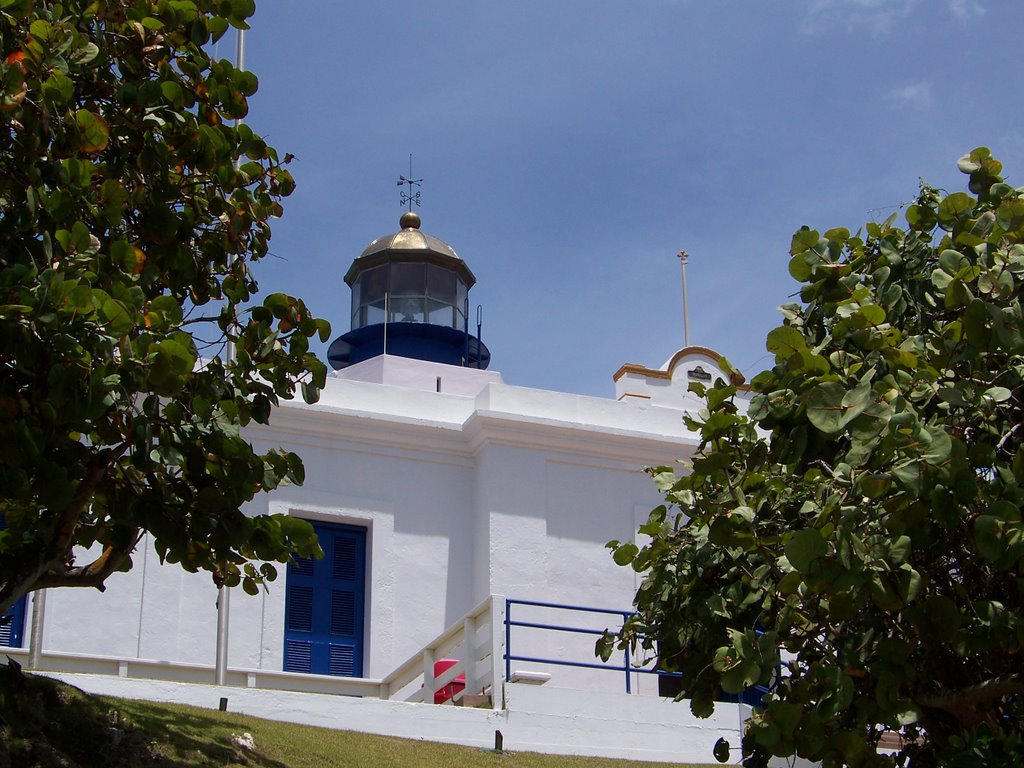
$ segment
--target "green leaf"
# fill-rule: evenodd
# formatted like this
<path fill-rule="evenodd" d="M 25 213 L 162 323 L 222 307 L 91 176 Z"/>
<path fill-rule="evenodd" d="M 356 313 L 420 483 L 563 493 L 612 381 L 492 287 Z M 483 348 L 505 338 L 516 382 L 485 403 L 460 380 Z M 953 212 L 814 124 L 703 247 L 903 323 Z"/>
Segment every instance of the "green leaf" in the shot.
<path fill-rule="evenodd" d="M 948 433 L 940 427 L 930 426 L 926 428 L 929 439 L 929 444 L 922 456 L 925 462 L 932 465 L 941 465 L 949 458 L 952 448 L 952 442 Z"/>
<path fill-rule="evenodd" d="M 196 358 L 191 349 L 173 339 L 167 339 L 154 344 L 151 353 L 150 383 L 155 393 L 164 396 L 173 396 L 179 392 L 194 369 Z"/>
<path fill-rule="evenodd" d="M 713 747 L 713 754 L 716 760 L 721 763 L 725 763 L 729 761 L 730 757 L 730 746 L 728 741 L 724 737 L 720 737 L 715 743 Z"/>
<path fill-rule="evenodd" d="M 74 92 L 74 85 L 71 79 L 59 70 L 54 70 L 42 85 L 43 98 L 55 106 L 59 106 L 67 103 L 73 98 Z"/>
<path fill-rule="evenodd" d="M 903 535 L 894 540 L 889 546 L 889 556 L 892 563 L 897 564 L 904 562 L 906 560 L 911 548 L 911 540 L 909 536 Z"/>
<path fill-rule="evenodd" d="M 100 195 L 102 206 L 102 214 L 113 226 L 121 223 L 124 208 L 129 198 L 128 192 L 121 183 L 113 179 L 106 179 L 101 186 Z"/>
<path fill-rule="evenodd" d="M 884 496 L 890 487 L 890 480 L 888 475 L 879 473 L 864 474 L 859 478 L 858 485 L 861 493 L 866 497 L 873 500 Z"/>
<path fill-rule="evenodd" d="M 863 319 L 864 323 L 869 326 L 877 326 L 886 322 L 886 314 L 883 308 L 874 304 L 868 304 L 860 307 L 857 313 L 859 317 Z"/>
<path fill-rule="evenodd" d="M 812 276 L 812 269 L 810 264 L 808 264 L 806 256 L 802 253 L 798 253 L 789 260 L 789 272 L 792 277 L 800 282 L 805 282 Z"/>
<path fill-rule="evenodd" d="M 769 332 L 766 343 L 766 350 L 776 355 L 776 358 L 780 363 L 808 349 L 802 333 L 790 326 L 781 326 Z"/>
<path fill-rule="evenodd" d="M 714 669 L 719 672 L 725 672 L 735 668 L 743 663 L 742 658 L 732 646 L 723 646 L 716 650 L 714 658 Z"/>
<path fill-rule="evenodd" d="M 1008 198 L 1001 202 L 996 211 L 996 218 L 998 226 L 1005 231 L 1010 232 L 1015 232 L 1024 227 L 1024 199 L 1016 198 Z"/>
<path fill-rule="evenodd" d="M 146 324 L 155 329 L 169 329 L 179 326 L 183 319 L 183 310 L 178 300 L 168 295 L 163 295 L 154 298 L 149 304 L 146 319 Z"/>
<path fill-rule="evenodd" d="M 951 194 L 941 201 L 938 210 L 939 221 L 946 224 L 950 223 L 972 210 L 975 201 L 968 194 L 961 192 Z"/>
<path fill-rule="evenodd" d="M 163 96 L 173 107 L 178 108 L 182 107 L 184 103 L 184 93 L 180 85 L 176 81 L 170 80 L 166 80 L 160 83 L 160 89 Z"/>
<path fill-rule="evenodd" d="M 303 381 L 300 386 L 303 399 L 307 404 L 313 404 L 319 401 L 320 394 L 320 388 L 312 384 Z"/>
<path fill-rule="evenodd" d="M 127 333 L 133 327 L 132 318 L 124 304 L 111 298 L 107 298 L 100 307 L 101 314 L 110 332 L 115 336 L 121 336 Z"/>
<path fill-rule="evenodd" d="M 951 310 L 963 307 L 972 301 L 974 298 L 969 289 L 961 279 L 955 279 L 947 286 L 944 299 L 944 307 Z"/>
<path fill-rule="evenodd" d="M 922 484 L 922 473 L 920 464 L 915 461 L 909 461 L 892 469 L 892 474 L 900 483 L 905 488 L 915 496 L 921 494 Z"/>
<path fill-rule="evenodd" d="M 628 542 L 619 546 L 614 550 L 613 557 L 616 564 L 622 566 L 630 564 L 639 552 L 639 548 L 633 542 Z"/>
<path fill-rule="evenodd" d="M 905 604 L 887 577 L 877 572 L 871 575 L 870 588 L 872 600 L 878 607 L 887 612 L 893 612 L 901 610 Z"/>
<path fill-rule="evenodd" d="M 987 389 L 983 396 L 997 403 L 1005 402 L 1011 397 L 1012 393 L 1008 388 L 1000 386 L 995 386 Z"/>
<path fill-rule="evenodd" d="M 803 253 L 817 246 L 821 238 L 817 231 L 804 227 L 792 235 L 790 253 L 794 255 L 799 253 Z"/>
<path fill-rule="evenodd" d="M 79 150 L 86 154 L 94 154 L 103 151 L 109 143 L 109 129 L 106 122 L 98 115 L 86 109 L 80 109 L 75 112 L 74 118 L 80 132 Z"/>
<path fill-rule="evenodd" d="M 82 46 L 73 54 L 72 59 L 77 65 L 84 65 L 90 63 L 98 56 L 100 51 L 98 46 L 92 42 L 87 42 Z"/>
<path fill-rule="evenodd" d="M 690 699 L 690 709 L 693 715 L 698 718 L 705 719 L 711 717 L 714 712 L 715 703 L 713 698 L 706 694 L 697 693 Z"/>
<path fill-rule="evenodd" d="M 812 424 L 822 432 L 830 435 L 838 433 L 851 421 L 865 411 L 872 402 L 871 381 L 867 377 L 848 391 L 839 382 L 825 382 L 814 387 L 811 391 L 807 401 L 807 415 Z"/>
<path fill-rule="evenodd" d="M 939 265 L 942 272 L 951 277 L 955 277 L 963 270 L 971 266 L 970 260 L 960 252 L 955 250 L 947 249 L 941 252 L 939 256 Z"/>
<path fill-rule="evenodd" d="M 991 159 L 991 153 L 988 147 L 979 147 L 974 149 L 969 153 L 962 156 L 957 162 L 958 169 L 965 174 L 970 174 L 982 169 Z"/>
<path fill-rule="evenodd" d="M 818 529 L 801 529 L 791 534 L 786 541 L 784 549 L 786 557 L 794 568 L 802 574 L 806 574 L 815 560 L 826 555 L 829 550 L 828 545 Z"/>

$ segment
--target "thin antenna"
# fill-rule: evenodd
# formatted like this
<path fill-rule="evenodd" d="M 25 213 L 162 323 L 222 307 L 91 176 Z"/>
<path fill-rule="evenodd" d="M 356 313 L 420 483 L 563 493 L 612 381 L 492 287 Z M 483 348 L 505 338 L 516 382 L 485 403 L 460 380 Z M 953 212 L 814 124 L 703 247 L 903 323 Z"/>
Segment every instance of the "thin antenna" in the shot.
<path fill-rule="evenodd" d="M 463 367 L 469 367 L 469 330 L 468 322 L 469 304 L 468 295 L 464 300 L 463 311 L 464 309 L 464 340 L 463 363 Z"/>
<path fill-rule="evenodd" d="M 689 257 L 685 250 L 680 250 L 677 255 L 681 265 L 684 326 L 684 347 L 690 347 L 690 342 L 688 312 L 688 305 L 686 275 L 686 269 Z"/>
<path fill-rule="evenodd" d="M 421 201 L 421 192 L 417 190 L 415 193 L 413 187 L 421 185 L 423 178 L 417 179 L 413 178 L 412 165 L 412 155 L 410 152 L 409 159 L 409 176 L 400 176 L 397 186 L 408 185 L 408 192 L 403 190 L 400 194 L 400 205 L 408 205 L 408 211 L 411 212 L 413 203 L 420 207 Z"/>
<path fill-rule="evenodd" d="M 482 317 L 482 305 L 478 305 L 477 310 L 477 362 L 476 367 L 479 369 L 481 365 L 482 349 L 481 339 Z"/>

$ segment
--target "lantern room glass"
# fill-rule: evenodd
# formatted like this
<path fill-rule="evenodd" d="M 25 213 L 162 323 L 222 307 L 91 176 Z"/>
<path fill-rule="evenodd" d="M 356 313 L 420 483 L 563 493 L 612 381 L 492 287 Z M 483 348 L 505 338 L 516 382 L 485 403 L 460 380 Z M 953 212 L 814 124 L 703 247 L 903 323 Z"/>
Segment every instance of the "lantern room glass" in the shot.
<path fill-rule="evenodd" d="M 403 322 L 426 323 L 459 329 L 463 329 L 465 324 L 465 306 L 468 290 L 464 281 L 453 270 L 431 263 L 396 261 L 363 271 L 352 284 L 352 329 L 383 323 L 387 304 L 387 322 Z"/>

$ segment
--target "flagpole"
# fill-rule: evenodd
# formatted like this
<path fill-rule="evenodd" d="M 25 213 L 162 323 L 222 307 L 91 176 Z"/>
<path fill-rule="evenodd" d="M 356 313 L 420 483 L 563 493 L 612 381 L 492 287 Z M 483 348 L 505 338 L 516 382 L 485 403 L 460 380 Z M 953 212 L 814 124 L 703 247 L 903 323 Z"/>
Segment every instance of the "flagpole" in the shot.
<path fill-rule="evenodd" d="M 690 347 L 690 342 L 688 311 L 688 304 L 686 274 L 686 270 L 688 259 L 688 255 L 685 250 L 681 250 L 677 255 L 681 263 L 682 284 L 683 315 L 684 329 L 684 347 Z"/>
<path fill-rule="evenodd" d="M 230 589 L 222 585 L 218 587 L 217 606 L 216 661 L 215 670 L 215 681 L 217 685 L 226 685 L 227 675 L 229 624 Z M 239 71 L 244 69 L 244 29 L 240 28 L 237 31 L 236 67 Z M 226 363 L 229 368 L 234 361 L 235 353 L 234 345 L 229 337 L 227 341 L 225 352 Z M 236 118 L 235 125 L 236 131 L 242 123 L 241 118 Z M 229 256 L 228 264 L 230 269 L 234 262 L 234 258 Z M 239 166 L 239 157 L 234 162 L 236 171 Z"/>

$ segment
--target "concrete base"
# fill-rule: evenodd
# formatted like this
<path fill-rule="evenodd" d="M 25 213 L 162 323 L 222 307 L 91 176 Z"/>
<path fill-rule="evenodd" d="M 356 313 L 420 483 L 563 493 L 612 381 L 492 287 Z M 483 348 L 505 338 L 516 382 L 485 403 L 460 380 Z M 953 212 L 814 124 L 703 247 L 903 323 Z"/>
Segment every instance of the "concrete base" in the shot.
<path fill-rule="evenodd" d="M 605 694 L 513 684 L 506 684 L 506 709 L 497 711 L 447 705 L 416 704 L 385 700 L 151 680 L 129 679 L 103 675 L 42 672 L 91 693 L 163 702 L 172 702 L 217 709 L 222 696 L 228 698 L 228 710 L 278 721 L 493 749 L 496 731 L 501 731 L 505 750 L 667 762 L 713 762 L 712 746 L 720 736 L 738 746 L 741 732 L 741 712 L 737 704 L 720 704 L 712 718 L 698 721 L 684 702 L 622 694 Z"/>

